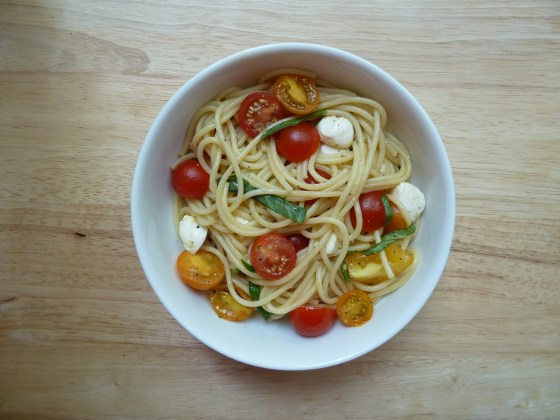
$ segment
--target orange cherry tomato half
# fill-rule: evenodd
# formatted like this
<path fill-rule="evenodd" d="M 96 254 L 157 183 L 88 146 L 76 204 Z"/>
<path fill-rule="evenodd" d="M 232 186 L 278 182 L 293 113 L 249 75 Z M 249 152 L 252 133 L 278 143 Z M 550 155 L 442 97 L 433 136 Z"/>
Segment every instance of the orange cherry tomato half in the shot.
<path fill-rule="evenodd" d="M 179 256 L 177 260 L 177 267 L 180 277 L 185 284 L 197 290 L 209 290 L 214 288 L 222 282 L 225 277 L 225 269 L 221 260 L 213 253 L 204 250 L 200 250 L 196 253 L 192 254 L 187 251 L 183 251 Z"/>
<path fill-rule="evenodd" d="M 323 334 L 329 331 L 332 327 L 337 317 L 336 310 L 333 308 L 314 306 L 302 306 L 290 312 L 290 321 L 294 329 L 301 335 L 308 337 L 315 337 Z"/>
<path fill-rule="evenodd" d="M 316 169 L 316 171 L 319 175 L 328 180 L 331 179 L 331 175 L 328 173 L 320 169 Z M 310 175 L 308 175 L 308 176 L 304 181 L 305 183 L 310 184 L 317 184 L 321 183 Z M 310 200 L 305 201 L 306 206 L 307 205 L 311 205 L 315 203 L 318 199 L 312 199 Z"/>
<path fill-rule="evenodd" d="M 313 112 L 319 107 L 320 95 L 313 79 L 305 76 L 295 75 L 281 75 L 275 80 L 273 88 L 274 95 L 282 104 L 286 109 L 294 114 L 303 115 Z"/>
<path fill-rule="evenodd" d="M 223 284 L 213 290 L 210 297 L 211 306 L 220 318 L 236 322 L 243 321 L 250 317 L 254 310 L 254 308 L 245 306 L 235 300 L 225 284 Z M 236 289 L 239 294 L 246 299 L 250 299 L 242 290 Z"/>
<path fill-rule="evenodd" d="M 360 326 L 368 322 L 372 318 L 373 312 L 373 302 L 367 293 L 361 290 L 352 290 L 342 295 L 339 299 L 336 307 L 336 311 L 341 322 L 348 326 Z"/>
<path fill-rule="evenodd" d="M 171 179 L 172 185 L 175 191 L 181 196 L 188 199 L 199 199 L 203 197 L 209 189 L 210 176 L 202 167 L 196 159 L 190 159 L 182 162 L 173 169 Z"/>
<path fill-rule="evenodd" d="M 280 156 L 285 158 L 292 162 L 301 162 L 309 158 L 319 149 L 320 143 L 320 136 L 315 126 L 307 122 L 301 122 L 293 126 L 287 127 L 279 131 L 276 135 L 276 148 Z"/>
<path fill-rule="evenodd" d="M 258 237 L 252 245 L 250 257 L 251 263 L 259 275 L 265 279 L 271 280 L 275 280 L 283 277 L 293 270 L 295 266 L 297 257 L 294 245 L 284 236 L 274 233 L 269 233 Z"/>
<path fill-rule="evenodd" d="M 394 203 L 390 202 L 391 210 L 392 215 L 389 224 L 385 227 L 384 231 L 388 233 L 397 230 L 406 228 L 408 225 L 400 209 Z"/>
<path fill-rule="evenodd" d="M 385 208 L 381 199 L 381 198 L 384 193 L 383 191 L 374 191 L 360 195 L 359 199 L 359 203 L 361 210 L 363 223 L 362 228 L 362 233 L 370 233 L 384 226 L 386 219 L 386 215 Z M 352 226 L 356 228 L 356 215 L 354 209 L 351 209 L 350 215 Z"/>
<path fill-rule="evenodd" d="M 287 117 L 288 115 L 281 103 L 272 93 L 264 91 L 265 92 L 254 92 L 248 95 L 243 101 L 240 106 L 238 117 L 241 128 L 251 137 L 255 137 L 269 125 L 279 120 Z"/>

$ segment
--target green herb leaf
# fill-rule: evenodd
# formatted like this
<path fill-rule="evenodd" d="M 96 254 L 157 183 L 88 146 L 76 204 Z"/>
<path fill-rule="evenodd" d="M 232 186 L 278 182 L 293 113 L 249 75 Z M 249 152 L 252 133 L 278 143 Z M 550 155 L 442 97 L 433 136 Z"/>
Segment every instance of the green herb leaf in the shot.
<path fill-rule="evenodd" d="M 261 286 L 253 283 L 249 281 L 249 293 L 252 299 L 256 301 L 260 299 L 260 296 Z M 268 319 L 271 315 L 271 313 L 266 310 L 261 306 L 260 306 L 256 308 L 259 313 L 263 316 L 264 319 Z"/>
<path fill-rule="evenodd" d="M 391 220 L 392 216 L 392 212 L 390 204 L 388 199 L 386 195 L 384 194 L 380 197 L 385 209 L 386 219 L 386 220 L 384 224 L 384 227 L 388 226 Z"/>
<path fill-rule="evenodd" d="M 297 206 L 278 196 L 269 194 L 262 194 L 264 195 L 253 196 L 252 198 L 275 212 L 292 220 L 298 223 L 302 223 L 305 219 L 307 210 L 303 207 Z M 228 180 L 229 185 L 227 190 L 230 192 L 238 192 L 239 185 L 236 177 L 230 177 Z M 250 184 L 245 180 L 243 180 L 244 190 L 246 191 L 250 191 L 258 189 Z"/>
<path fill-rule="evenodd" d="M 372 247 L 362 252 L 362 254 L 367 256 L 375 254 L 380 252 L 386 248 L 389 245 L 400 239 L 401 239 L 413 234 L 416 229 L 414 222 L 406 228 L 400 229 L 390 233 L 382 236 L 380 242 Z"/>
<path fill-rule="evenodd" d="M 293 126 L 298 124 L 301 122 L 316 118 L 321 117 L 325 115 L 327 111 L 326 109 L 319 109 L 319 110 L 301 117 L 292 120 L 286 121 L 271 127 L 265 130 L 264 131 L 261 138 L 265 138 L 287 127 Z"/>
<path fill-rule="evenodd" d="M 347 263 L 345 258 L 340 267 L 341 273 L 343 278 L 346 283 L 349 283 L 350 281 L 350 276 Z"/>
<path fill-rule="evenodd" d="M 298 206 L 291 203 L 280 197 L 273 195 L 263 195 L 252 197 L 257 201 L 279 214 L 280 214 L 298 223 L 304 222 L 306 217 L 306 208 Z"/>
<path fill-rule="evenodd" d="M 253 273 L 255 272 L 255 268 L 249 263 L 246 261 L 242 259 L 241 261 L 245 268 L 249 271 Z"/>

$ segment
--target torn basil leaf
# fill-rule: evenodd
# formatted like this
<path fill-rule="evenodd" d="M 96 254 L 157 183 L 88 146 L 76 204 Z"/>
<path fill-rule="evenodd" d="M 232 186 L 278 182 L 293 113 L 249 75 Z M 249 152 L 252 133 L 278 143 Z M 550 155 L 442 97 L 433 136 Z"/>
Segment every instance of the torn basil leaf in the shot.
<path fill-rule="evenodd" d="M 269 194 L 260 195 L 251 197 L 251 198 L 267 207 L 273 211 L 298 223 L 302 223 L 305 219 L 307 210 L 303 207 L 297 206 L 278 196 Z M 239 185 L 236 177 L 231 177 L 227 180 L 229 184 L 228 189 L 229 192 L 238 192 Z M 252 191 L 258 189 L 250 184 L 245 180 L 243 180 L 244 191 Z"/>
<path fill-rule="evenodd" d="M 253 283 L 249 281 L 249 294 L 254 301 L 260 300 L 260 296 L 261 286 Z M 261 306 L 260 306 L 256 308 L 259 313 L 263 316 L 264 319 L 268 319 L 271 315 L 271 313 L 266 310 Z"/>
<path fill-rule="evenodd" d="M 400 239 L 402 239 L 410 235 L 414 234 L 416 228 L 414 223 L 406 228 L 400 229 L 387 234 L 382 236 L 380 242 L 372 247 L 364 251 L 361 251 L 362 254 L 367 256 L 375 254 L 380 252 L 386 248 L 389 245 Z"/>
<path fill-rule="evenodd" d="M 317 118 L 326 115 L 327 109 L 319 109 L 319 110 L 301 117 L 292 120 L 286 121 L 271 127 L 263 131 L 262 136 L 263 139 L 285 128 L 296 125 L 302 122 Z"/>

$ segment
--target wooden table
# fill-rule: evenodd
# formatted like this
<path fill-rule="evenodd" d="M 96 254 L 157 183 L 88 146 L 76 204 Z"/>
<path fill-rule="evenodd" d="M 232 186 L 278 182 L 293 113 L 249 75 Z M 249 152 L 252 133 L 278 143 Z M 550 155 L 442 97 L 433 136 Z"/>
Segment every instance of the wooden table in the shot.
<path fill-rule="evenodd" d="M 560 4 L 557 0 L 523 1 L 352 1 L 266 2 L 192 2 L 148 0 L 133 2 L 55 0 L 50 2 L 21 1 L 0 3 L 0 418 L 111 418 L 560 418 Z M 187 80 L 214 61 L 248 47 L 284 41 L 316 42 L 345 49 L 381 66 L 402 82 L 423 104 L 441 133 L 452 163 L 457 189 L 457 224 L 451 255 L 442 279 L 429 302 L 408 327 L 381 348 L 345 365 L 309 372 L 270 371 L 240 364 L 212 351 L 184 331 L 159 302 L 141 271 L 132 239 L 129 208 L 131 180 L 136 159 L 150 124 L 167 99 Z"/>

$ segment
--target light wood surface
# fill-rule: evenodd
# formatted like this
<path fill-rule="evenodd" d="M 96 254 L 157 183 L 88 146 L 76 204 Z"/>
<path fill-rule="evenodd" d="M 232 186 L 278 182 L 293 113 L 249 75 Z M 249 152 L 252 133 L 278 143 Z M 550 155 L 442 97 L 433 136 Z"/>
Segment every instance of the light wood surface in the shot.
<path fill-rule="evenodd" d="M 560 3 L 556 0 L 524 1 L 260 1 L 48 1 L 0 1 L 0 418 L 508 418 L 560 418 Z M 402 332 L 379 349 L 344 365 L 311 372 L 276 372 L 243 365 L 212 351 L 184 331 L 159 302 L 142 273 L 132 240 L 129 208 L 131 180 L 136 158 L 151 123 L 168 98 L 187 80 L 214 61 L 248 47 L 283 41 L 316 42 L 348 50 L 384 68 L 402 82 L 423 104 L 440 132 L 451 160 L 457 191 L 457 225 L 451 255 L 443 277 L 428 304 Z"/>

